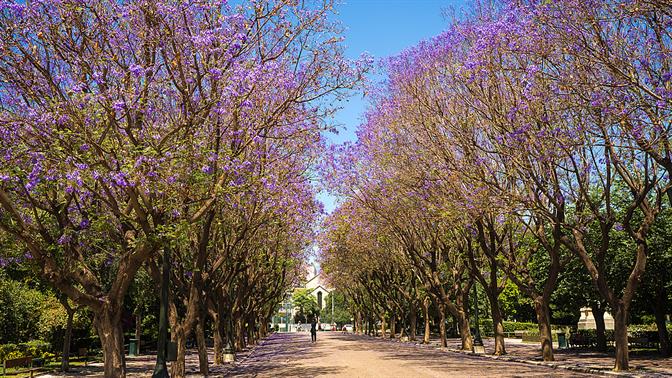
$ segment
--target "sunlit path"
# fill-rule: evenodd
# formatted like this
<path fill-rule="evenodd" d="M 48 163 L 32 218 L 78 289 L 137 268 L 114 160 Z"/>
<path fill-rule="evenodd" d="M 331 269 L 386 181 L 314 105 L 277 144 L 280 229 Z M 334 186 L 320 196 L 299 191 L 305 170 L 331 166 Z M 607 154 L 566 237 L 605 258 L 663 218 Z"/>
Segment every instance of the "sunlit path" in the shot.
<path fill-rule="evenodd" d="M 590 376 L 578 373 L 516 363 L 490 360 L 429 348 L 418 347 L 366 337 L 323 332 L 318 334 L 318 342 L 311 345 L 309 333 L 279 334 L 273 335 L 254 351 L 248 359 L 231 372 L 232 376 L 260 377 L 299 376 L 305 377 L 324 376 L 349 377 L 430 377 L 463 376 L 538 377 L 552 375 L 558 377 Z"/>

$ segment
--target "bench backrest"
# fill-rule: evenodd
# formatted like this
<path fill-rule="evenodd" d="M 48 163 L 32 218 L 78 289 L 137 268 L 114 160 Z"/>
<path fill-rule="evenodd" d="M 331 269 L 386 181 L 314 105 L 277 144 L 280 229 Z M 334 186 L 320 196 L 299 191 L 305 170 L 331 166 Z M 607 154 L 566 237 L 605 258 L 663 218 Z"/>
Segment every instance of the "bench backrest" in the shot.
<path fill-rule="evenodd" d="M 7 368 L 11 368 L 25 366 L 31 365 L 33 360 L 33 357 L 29 356 L 30 357 L 25 357 L 14 359 L 6 360 L 4 363 L 4 367 Z"/>

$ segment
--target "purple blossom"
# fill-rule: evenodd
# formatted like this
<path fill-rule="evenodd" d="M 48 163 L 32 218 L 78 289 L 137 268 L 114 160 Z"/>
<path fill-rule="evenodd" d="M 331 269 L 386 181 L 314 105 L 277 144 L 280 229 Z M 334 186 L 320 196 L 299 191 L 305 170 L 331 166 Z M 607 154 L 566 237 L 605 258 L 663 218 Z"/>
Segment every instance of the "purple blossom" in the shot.
<path fill-rule="evenodd" d="M 121 112 L 125 110 L 125 103 L 122 101 L 117 101 L 113 104 L 112 109 L 118 112 Z"/>
<path fill-rule="evenodd" d="M 71 242 L 72 240 L 72 236 L 67 234 L 63 234 L 58 240 L 58 244 L 61 245 L 65 245 Z"/>
<path fill-rule="evenodd" d="M 141 66 L 136 64 L 132 64 L 129 66 L 129 70 L 134 76 L 138 77 L 141 76 L 144 72 L 144 68 Z"/>

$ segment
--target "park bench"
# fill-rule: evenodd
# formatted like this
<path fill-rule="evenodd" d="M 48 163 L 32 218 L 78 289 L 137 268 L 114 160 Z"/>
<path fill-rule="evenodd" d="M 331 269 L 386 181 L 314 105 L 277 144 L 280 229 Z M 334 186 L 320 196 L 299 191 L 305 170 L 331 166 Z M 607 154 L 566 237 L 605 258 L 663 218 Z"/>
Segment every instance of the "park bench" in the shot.
<path fill-rule="evenodd" d="M 581 334 L 576 333 L 572 333 L 570 336 L 569 342 L 569 346 L 573 348 L 578 347 L 589 347 L 593 346 L 593 342 L 592 338 L 589 337 Z"/>
<path fill-rule="evenodd" d="M 12 373 L 14 374 L 30 372 L 30 377 L 33 377 L 33 372 L 39 370 L 39 368 L 33 368 L 33 356 L 24 357 L 5 360 L 2 365 L 2 375 L 5 376 L 7 375 L 6 369 L 16 369 Z M 25 369 L 19 369 L 23 367 Z"/>
<path fill-rule="evenodd" d="M 528 331 L 522 330 L 515 330 L 513 333 L 515 338 L 517 338 L 522 339 L 525 334 Z"/>
<path fill-rule="evenodd" d="M 641 336 L 643 337 L 628 337 L 628 343 L 630 347 L 649 348 L 658 348 L 658 341 L 656 340 L 652 340 L 645 336 Z"/>

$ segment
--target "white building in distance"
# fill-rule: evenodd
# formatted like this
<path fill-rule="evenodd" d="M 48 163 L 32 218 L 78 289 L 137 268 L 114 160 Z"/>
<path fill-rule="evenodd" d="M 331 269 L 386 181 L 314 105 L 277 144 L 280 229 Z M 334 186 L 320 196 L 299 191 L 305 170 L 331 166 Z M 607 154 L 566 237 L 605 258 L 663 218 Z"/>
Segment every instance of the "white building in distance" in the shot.
<path fill-rule="evenodd" d="M 293 320 L 296 310 L 293 306 L 291 297 L 291 293 L 298 289 L 307 289 L 309 293 L 315 297 L 318 305 L 323 310 L 330 311 L 330 309 L 326 309 L 327 305 L 326 300 L 327 295 L 333 291 L 326 283 L 315 265 L 307 265 L 305 269 L 305 279 L 301 281 L 302 285 L 292 288 L 289 296 L 289 300 L 282 303 L 277 316 L 272 317 L 272 326 L 278 325 L 279 331 L 284 331 L 295 332 L 299 326 L 305 332 L 307 328 L 306 324 L 302 325 L 293 324 Z M 289 319 L 289 324 L 284 323 Z M 326 324 L 321 327 L 326 327 Z"/>
<path fill-rule="evenodd" d="M 307 267 L 306 282 L 304 286 L 305 289 L 309 290 L 312 295 L 316 298 L 318 305 L 321 309 L 325 309 L 326 305 L 326 296 L 334 289 L 328 288 L 321 275 L 321 272 L 318 272 L 316 266 L 312 265 Z"/>

